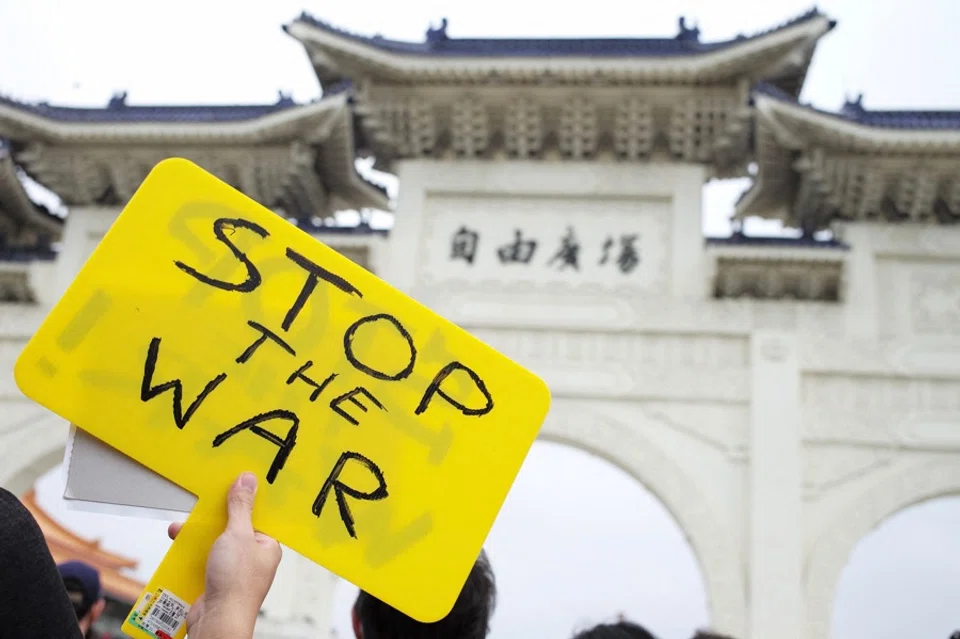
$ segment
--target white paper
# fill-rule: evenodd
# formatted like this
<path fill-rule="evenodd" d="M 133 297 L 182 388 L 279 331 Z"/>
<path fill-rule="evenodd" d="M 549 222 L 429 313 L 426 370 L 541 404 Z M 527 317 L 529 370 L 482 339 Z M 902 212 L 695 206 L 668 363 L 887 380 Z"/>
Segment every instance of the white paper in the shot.
<path fill-rule="evenodd" d="M 67 444 L 64 465 L 66 472 L 66 484 L 64 495 L 67 505 L 72 509 L 111 514 L 142 516 L 151 518 L 174 519 L 182 518 L 182 514 L 190 512 L 197 500 L 195 496 L 80 429 L 73 426 Z"/>

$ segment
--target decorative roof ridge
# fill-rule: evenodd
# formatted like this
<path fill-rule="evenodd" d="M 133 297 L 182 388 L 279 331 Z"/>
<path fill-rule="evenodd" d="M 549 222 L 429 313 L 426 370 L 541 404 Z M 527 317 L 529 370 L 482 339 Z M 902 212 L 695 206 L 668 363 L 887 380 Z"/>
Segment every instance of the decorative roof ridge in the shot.
<path fill-rule="evenodd" d="M 933 109 L 929 110 L 923 109 L 868 109 L 863 106 L 863 94 L 861 93 L 853 100 L 847 98 L 839 113 L 851 117 L 858 117 L 864 115 L 946 115 L 952 116 L 960 113 L 960 109 Z"/>
<path fill-rule="evenodd" d="M 572 37 L 538 38 L 450 38 L 447 33 L 448 21 L 443 17 L 439 27 L 430 26 L 421 42 L 386 38 L 379 34 L 366 36 L 335 26 L 304 11 L 292 23 L 299 22 L 351 40 L 396 53 L 405 53 L 425 55 L 452 55 L 456 56 L 501 55 L 527 56 L 556 54 L 556 51 L 536 51 L 536 46 L 555 45 L 578 45 L 566 53 L 571 56 L 573 50 L 586 55 L 678 55 L 704 53 L 739 44 L 785 30 L 825 15 L 815 6 L 806 12 L 771 28 L 747 36 L 742 34 L 730 39 L 712 42 L 701 42 L 699 27 L 688 27 L 685 16 L 678 19 L 678 32 L 674 37 L 594 38 Z M 829 30 L 836 26 L 836 21 L 829 20 Z M 289 33 L 292 25 L 282 25 L 285 32 Z"/>
<path fill-rule="evenodd" d="M 104 107 L 98 107 L 53 105 L 46 101 L 28 102 L 0 93 L 0 105 L 6 106 L 38 116 L 61 121 L 84 122 L 164 122 L 171 121 L 228 122 L 249 120 L 294 108 L 315 104 L 320 98 L 304 103 L 295 102 L 289 95 L 279 90 L 277 101 L 271 104 L 240 104 L 224 105 L 220 104 L 170 105 L 131 105 L 127 103 L 127 92 L 115 93 Z"/>
<path fill-rule="evenodd" d="M 760 37 L 784 30 L 811 20 L 822 17 L 827 18 L 826 14 L 820 11 L 817 5 L 815 5 L 805 12 L 785 21 L 778 25 L 752 34 L 748 36 L 738 36 L 738 39 L 751 39 Z M 838 21 L 828 18 L 828 31 L 836 27 Z"/>
<path fill-rule="evenodd" d="M 846 99 L 840 110 L 836 112 L 819 108 L 809 103 L 800 102 L 791 95 L 768 83 L 758 83 L 753 90 L 753 94 L 760 94 L 791 106 L 798 107 L 831 118 L 871 128 L 892 129 L 960 130 L 960 110 L 944 110 L 868 109 L 863 106 L 863 94 L 859 94 L 855 100 Z"/>

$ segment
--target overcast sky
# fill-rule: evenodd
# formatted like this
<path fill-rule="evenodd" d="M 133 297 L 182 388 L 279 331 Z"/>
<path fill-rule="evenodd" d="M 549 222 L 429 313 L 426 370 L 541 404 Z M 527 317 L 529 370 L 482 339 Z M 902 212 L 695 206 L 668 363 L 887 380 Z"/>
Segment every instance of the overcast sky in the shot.
<path fill-rule="evenodd" d="M 428 24 L 447 16 L 450 36 L 671 36 L 679 14 L 697 22 L 706 41 L 769 28 L 810 8 L 805 0 L 679 0 L 672 2 L 593 0 L 588 3 L 552 3 L 510 0 L 458 3 L 424 0 L 324 3 L 303 1 L 171 0 L 162 3 L 127 0 L 86 0 L 82 2 L 0 0 L 0 91 L 21 99 L 78 105 L 105 105 L 113 91 L 127 90 L 132 104 L 272 103 L 281 89 L 300 101 L 314 98 L 320 92 L 302 47 L 279 29 L 304 10 L 352 31 L 420 41 Z M 694 627 L 707 623 L 705 596 L 696 563 L 678 528 L 654 497 L 620 471 L 582 452 L 539 443 L 525 466 L 488 544 L 500 583 L 501 603 L 494 624 L 494 639 L 565 638 L 575 629 L 624 613 L 648 626 L 665 639 L 685 639 Z M 863 92 L 867 108 L 960 108 L 960 88 L 953 67 L 960 51 L 956 30 L 960 20 L 960 4 L 953 0 L 848 0 L 820 4 L 840 25 L 823 40 L 809 75 L 803 99 L 823 108 L 838 109 L 845 97 Z M 908 510 L 867 537 L 856 550 L 838 588 L 833 639 L 928 637 L 943 639 L 960 626 L 960 499 L 943 499 Z M 63 484 L 55 471 L 42 480 L 41 502 L 79 532 L 104 538 L 105 547 L 141 557 L 140 577 L 148 576 L 165 550 L 164 523 L 66 511 L 58 499 Z M 705 197 L 705 231 L 720 235 L 743 182 L 708 185 Z M 350 636 L 345 613 L 354 590 L 346 584 L 338 591 L 336 615 L 341 638 Z M 602 485 L 610 500 L 599 500 L 584 490 L 586 485 Z"/>

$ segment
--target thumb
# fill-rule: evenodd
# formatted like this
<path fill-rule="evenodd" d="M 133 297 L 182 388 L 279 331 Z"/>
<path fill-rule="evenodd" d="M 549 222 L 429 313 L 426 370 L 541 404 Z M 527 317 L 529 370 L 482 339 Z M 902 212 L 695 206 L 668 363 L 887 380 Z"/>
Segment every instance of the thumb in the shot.
<path fill-rule="evenodd" d="M 227 499 L 228 520 L 227 528 L 236 532 L 253 533 L 252 518 L 252 513 L 257 485 L 257 480 L 255 475 L 249 472 L 245 472 L 234 482 L 229 491 Z"/>

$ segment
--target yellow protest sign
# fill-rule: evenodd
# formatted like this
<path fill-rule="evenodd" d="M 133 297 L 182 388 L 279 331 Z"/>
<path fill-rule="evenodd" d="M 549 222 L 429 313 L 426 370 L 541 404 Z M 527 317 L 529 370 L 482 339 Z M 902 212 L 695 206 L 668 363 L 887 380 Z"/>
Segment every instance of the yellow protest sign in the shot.
<path fill-rule="evenodd" d="M 549 408 L 549 392 L 541 379 L 185 159 L 165 160 L 151 172 L 19 358 L 14 375 L 24 394 L 199 497 L 197 506 L 123 627 L 130 635 L 156 638 L 183 637 L 185 612 L 202 590 L 205 555 L 224 524 L 227 486 L 245 469 L 261 477 L 253 523 L 257 528 L 418 620 L 435 622 L 450 611 Z"/>

